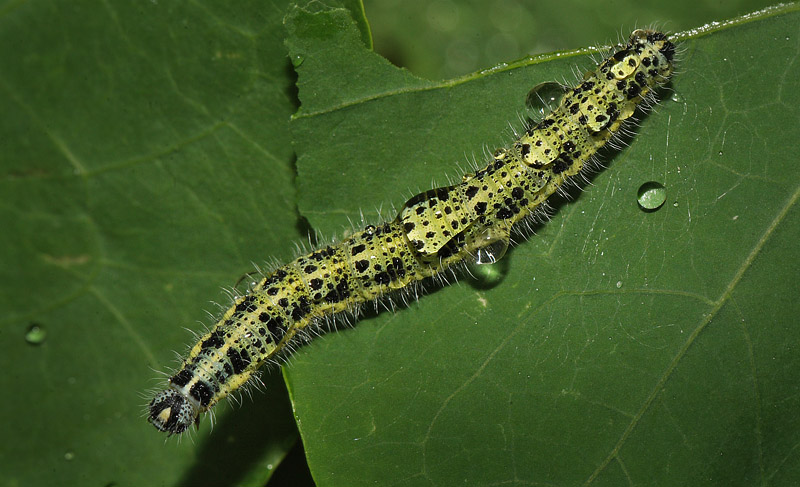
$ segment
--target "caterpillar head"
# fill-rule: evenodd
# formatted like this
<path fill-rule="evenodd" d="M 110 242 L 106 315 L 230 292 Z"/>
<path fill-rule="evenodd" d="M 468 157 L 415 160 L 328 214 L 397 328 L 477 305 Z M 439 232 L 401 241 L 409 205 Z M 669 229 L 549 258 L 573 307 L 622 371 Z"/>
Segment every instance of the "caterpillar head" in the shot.
<path fill-rule="evenodd" d="M 644 51 L 650 51 L 656 56 L 649 61 L 660 61 L 653 64 L 652 68 L 662 77 L 667 78 L 672 74 L 673 66 L 673 60 L 676 48 L 674 43 L 669 40 L 667 34 L 658 31 L 642 29 L 637 29 L 631 35 L 629 41 L 629 46 L 633 46 L 640 55 Z"/>
<path fill-rule="evenodd" d="M 188 429 L 191 425 L 199 421 L 199 411 L 191 399 L 173 389 L 166 389 L 156 394 L 148 406 L 148 421 L 154 425 L 160 431 L 169 433 L 170 435 L 182 433 Z"/>

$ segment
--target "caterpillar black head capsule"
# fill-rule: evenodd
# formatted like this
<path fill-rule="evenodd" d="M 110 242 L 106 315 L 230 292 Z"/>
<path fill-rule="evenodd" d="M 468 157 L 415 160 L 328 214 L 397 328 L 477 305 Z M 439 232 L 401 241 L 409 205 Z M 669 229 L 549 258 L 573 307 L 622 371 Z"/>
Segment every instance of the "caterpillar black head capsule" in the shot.
<path fill-rule="evenodd" d="M 152 400 L 148 406 L 148 421 L 154 425 L 157 429 L 170 435 L 183 433 L 193 424 L 199 423 L 199 412 L 197 408 L 190 399 L 174 389 L 167 389 L 158 393 Z"/>

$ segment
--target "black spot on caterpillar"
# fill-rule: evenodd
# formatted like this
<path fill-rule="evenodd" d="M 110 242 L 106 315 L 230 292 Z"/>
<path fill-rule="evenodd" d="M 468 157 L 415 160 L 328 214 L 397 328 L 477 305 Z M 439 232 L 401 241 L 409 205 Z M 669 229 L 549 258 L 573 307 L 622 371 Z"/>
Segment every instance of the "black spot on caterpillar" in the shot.
<path fill-rule="evenodd" d="M 654 100 L 654 89 L 666 83 L 672 74 L 675 48 L 664 33 L 636 29 L 626 45 L 619 46 L 575 87 L 565 93 L 558 106 L 508 147 L 496 151 L 486 167 L 464 176 L 460 184 L 428 190 L 409 199 L 394 220 L 365 228 L 336 244 L 319 248 L 275 270 L 233 303 L 212 329 L 195 344 L 164 391 L 158 392 L 149 404 L 148 419 L 157 429 L 172 434 L 183 432 L 205 412 L 247 382 L 263 363 L 286 354 L 300 332 L 338 314 L 356 312 L 359 306 L 408 289 L 423 280 L 439 275 L 467 260 L 492 261 L 503 255 L 495 249 L 507 247 L 513 227 L 531 217 L 551 195 L 579 173 L 600 149 L 610 141 L 641 103 Z"/>

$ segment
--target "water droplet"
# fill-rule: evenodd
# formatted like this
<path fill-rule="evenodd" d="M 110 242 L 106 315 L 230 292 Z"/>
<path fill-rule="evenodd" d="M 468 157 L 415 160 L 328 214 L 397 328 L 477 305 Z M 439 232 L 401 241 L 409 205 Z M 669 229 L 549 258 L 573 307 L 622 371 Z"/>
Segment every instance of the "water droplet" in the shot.
<path fill-rule="evenodd" d="M 32 345 L 40 345 L 45 341 L 46 337 L 46 331 L 40 324 L 32 323 L 28 328 L 25 337 L 26 342 Z"/>
<path fill-rule="evenodd" d="M 301 55 L 296 55 L 291 57 L 292 63 L 295 68 L 296 68 L 300 67 L 303 63 L 305 58 Z"/>
<path fill-rule="evenodd" d="M 723 151 L 721 149 L 718 153 L 719 156 L 722 156 L 723 155 Z"/>
<path fill-rule="evenodd" d="M 684 97 L 678 93 L 677 92 L 673 92 L 671 98 L 670 96 L 671 101 L 681 103 L 684 101 Z"/>
<path fill-rule="evenodd" d="M 672 206 L 677 208 L 679 205 L 680 204 L 676 201 L 672 204 L 674 205 Z"/>
<path fill-rule="evenodd" d="M 570 88 L 556 82 L 545 82 L 539 84 L 529 91 L 526 97 L 526 106 L 533 112 L 535 116 L 543 117 L 549 113 L 558 106 L 565 93 L 570 89 Z"/>
<path fill-rule="evenodd" d="M 621 281 L 617 281 L 616 286 L 618 289 L 622 287 L 623 286 L 623 282 Z"/>
<path fill-rule="evenodd" d="M 508 249 L 510 238 L 510 229 L 502 225 L 497 225 L 483 229 L 481 233 L 468 237 L 466 245 L 467 249 L 472 249 L 474 261 L 473 262 L 477 264 L 493 264 L 502 259 Z"/>
<path fill-rule="evenodd" d="M 493 264 L 502 259 L 508 248 L 508 240 L 503 239 L 491 241 L 488 245 L 481 248 L 476 252 L 475 263 L 480 265 Z M 486 239 L 490 238 L 488 235 Z"/>
<path fill-rule="evenodd" d="M 650 181 L 641 185 L 637 193 L 637 200 L 641 209 L 645 211 L 654 211 L 661 207 L 666 202 L 666 188 L 658 182 Z"/>
<path fill-rule="evenodd" d="M 468 273 L 476 279 L 480 288 L 485 289 L 491 288 L 503 281 L 508 273 L 509 265 L 508 260 L 504 260 L 491 265 L 481 264 L 477 262 L 468 263 Z"/>
<path fill-rule="evenodd" d="M 75 454 L 72 452 L 66 452 L 64 455 L 64 459 L 68 461 L 70 461 L 74 459 L 75 458 Z"/>

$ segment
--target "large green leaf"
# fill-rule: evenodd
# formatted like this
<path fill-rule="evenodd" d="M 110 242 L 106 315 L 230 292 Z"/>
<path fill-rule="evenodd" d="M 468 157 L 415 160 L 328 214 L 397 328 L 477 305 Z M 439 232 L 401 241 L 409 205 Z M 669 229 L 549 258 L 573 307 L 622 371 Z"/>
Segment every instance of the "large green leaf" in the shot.
<path fill-rule="evenodd" d="M 505 257 L 497 286 L 465 279 L 459 286 L 440 288 L 402 310 L 362 320 L 355 329 L 325 336 L 299 351 L 285 372 L 313 476 L 319 485 L 451 485 L 455 483 L 549 485 L 790 485 L 800 480 L 800 420 L 800 363 L 795 241 L 800 237 L 799 186 L 800 78 L 800 7 L 790 5 L 682 35 L 678 72 L 664 100 L 636 126 L 629 148 L 606 156 L 607 169 L 596 175 L 585 192 L 573 192 L 574 201 L 558 201 L 553 219 Z M 452 162 L 508 141 L 507 121 L 515 125 L 528 90 L 540 82 L 567 79 L 574 64 L 588 68 L 593 63 L 580 52 L 532 58 L 449 82 L 433 83 L 409 78 L 360 46 L 346 10 L 295 9 L 288 18 L 290 55 L 296 59 L 302 107 L 292 124 L 298 158 L 299 207 L 313 227 L 328 235 L 382 202 L 398 207 L 412 192 L 456 174 Z M 657 211 L 643 212 L 637 204 L 637 189 L 648 181 L 665 185 L 668 202 Z M 362 97 L 340 81 L 343 73 L 367 72 L 375 83 Z M 321 26 L 310 35 L 298 26 Z"/>
<path fill-rule="evenodd" d="M 203 309 L 216 310 L 210 299 L 228 303 L 219 286 L 230 286 L 264 256 L 291 257 L 291 242 L 306 235 L 296 227 L 293 155 L 286 121 L 294 109 L 294 76 L 283 45 L 285 0 L 238 2 L 235 9 L 215 2 L 194 2 L 181 7 L 172 2 L 6 2 L 0 22 L 0 166 L 2 277 L 0 324 L 4 389 L 0 485 L 213 485 L 241 483 L 261 485 L 298 438 L 279 373 L 269 376 L 267 395 L 256 395 L 258 404 L 230 417 L 224 414 L 210 437 L 207 422 L 195 441 L 169 442 L 143 419 L 146 389 L 164 386 L 156 371 L 175 364 L 174 350 L 182 351 L 192 337 L 183 327 L 199 330 L 211 321 Z M 35 323 L 47 332 L 43 344 L 25 343 L 26 330 Z"/>
<path fill-rule="evenodd" d="M 491 291 L 468 282 L 439 291 L 404 310 L 364 321 L 358 328 L 322 338 L 298 354 L 289 368 L 298 415 L 316 476 L 321 484 L 389 483 L 393 476 L 409 483 L 453 483 L 463 477 L 481 483 L 475 465 L 519 465 L 518 484 L 531 467 L 564 475 L 585 464 L 563 450 L 577 449 L 605 474 L 623 468 L 660 474 L 674 458 L 673 477 L 736 475 L 762 458 L 764 483 L 789 484 L 796 472 L 797 359 L 787 316 L 797 313 L 788 257 L 790 212 L 767 233 L 780 208 L 789 208 L 796 118 L 780 123 L 795 106 L 797 20 L 781 36 L 750 34 L 740 42 L 711 41 L 723 33 L 690 39 L 676 84 L 682 102 L 663 103 L 591 187 L 509 256 L 509 274 Z M 210 300 L 228 302 L 219 290 L 269 256 L 286 261 L 307 230 L 296 222 L 292 154 L 285 122 L 293 111 L 294 76 L 283 45 L 285 1 L 168 3 L 115 0 L 104 2 L 8 1 L 0 7 L 0 155 L 1 235 L 0 352 L 7 370 L 0 382 L 4 389 L 0 485 L 259 485 L 284 455 L 296 434 L 278 373 L 267 375 L 267 392 L 221 416 L 211 435 L 206 421 L 193 441 L 167 442 L 142 419 L 143 389 L 161 384 L 153 380 L 191 338 L 182 327 L 202 330 Z M 502 128 L 521 110 L 525 92 L 539 80 L 569 79 L 571 66 L 591 64 L 572 55 L 563 62 L 531 62 L 449 83 L 431 84 L 394 71 L 357 45 L 353 80 L 339 78 L 337 91 L 359 82 L 365 93 L 347 90 L 351 124 L 319 124 L 321 132 L 303 131 L 301 124 L 326 116 L 326 99 L 297 126 L 301 151 L 333 134 L 343 143 L 324 163 L 349 182 L 374 170 L 362 187 L 342 186 L 335 178 L 314 183 L 302 174 L 303 211 L 325 235 L 336 234 L 357 211 L 395 202 L 455 172 L 451 162 L 506 141 Z M 623 374 L 633 395 L 664 352 L 617 347 L 610 363 L 597 353 L 598 342 L 630 336 L 664 348 L 679 324 L 686 334 L 699 330 L 663 382 L 650 382 L 641 416 L 618 436 L 607 423 L 568 422 L 590 395 L 597 405 L 620 390 L 603 383 Z M 605 40 L 628 19 L 669 20 L 642 3 L 600 9 L 537 1 L 537 21 L 558 26 L 557 19 L 590 18 L 602 33 L 590 33 L 587 23 L 563 25 L 567 47 Z M 677 236 L 670 206 L 645 216 L 629 206 L 625 227 L 615 226 L 610 204 L 646 178 L 662 181 L 685 215 Z M 675 297 L 675 258 L 693 269 L 684 286 L 703 284 L 710 315 L 698 325 L 690 306 L 683 321 L 660 317 L 661 299 Z M 391 97 L 430 96 L 432 105 L 415 114 L 420 102 L 382 114 L 397 145 L 361 138 L 387 128 L 358 110 Z M 726 219 L 717 216 L 761 180 L 775 192 Z M 692 2 L 695 22 L 666 24 L 672 30 L 742 12 L 741 4 L 726 1 L 724 14 L 707 14 L 711 2 Z M 336 33 L 370 45 L 370 35 L 358 0 L 348 0 L 358 34 Z M 729 447 L 710 459 L 699 438 L 725 445 L 757 445 L 734 458 Z M 677 435 L 672 443 L 633 441 L 652 432 L 661 420 Z M 730 292 L 716 295 L 728 261 L 742 271 Z M 48 333 L 39 346 L 25 342 L 26 331 L 35 322 Z M 503 93 L 488 92 L 506 75 L 520 84 Z M 750 330 L 750 357 L 730 347 Z M 594 448 L 580 434 L 624 440 Z M 743 181 L 718 201 L 707 198 L 724 194 L 726 178 L 737 176 Z M 620 462 L 630 450 L 652 456 L 638 463 Z M 318 179 L 327 174 L 303 161 L 299 170 Z M 582 212 L 597 217 L 595 228 L 574 222 Z M 638 255 L 630 241 L 650 237 L 654 241 Z M 341 191 L 334 201 L 307 202 L 333 189 Z M 778 65 L 768 85 L 763 84 L 765 62 Z M 642 265 L 647 265 L 651 295 L 642 291 Z M 369 84 L 358 80 L 359 65 L 374 75 Z M 514 400 L 494 410 L 493 394 Z M 526 43 L 555 37 L 530 31 Z M 408 34 L 420 32 L 396 11 Z M 574 26 L 588 37 L 575 39 L 565 32 Z M 314 65 L 312 57 L 291 60 L 307 68 Z M 679 129 L 696 137 L 674 142 Z M 748 225 L 732 239 L 726 229 Z M 719 224 L 715 242 L 705 227 Z M 637 161 L 650 169 L 627 173 Z M 770 118 L 768 126 L 750 120 L 755 116 Z M 605 289 L 587 275 L 607 278 Z M 702 186 L 716 180 L 718 193 Z M 725 322 L 733 304 L 738 317 Z M 636 327 L 623 313 L 636 314 Z"/>

